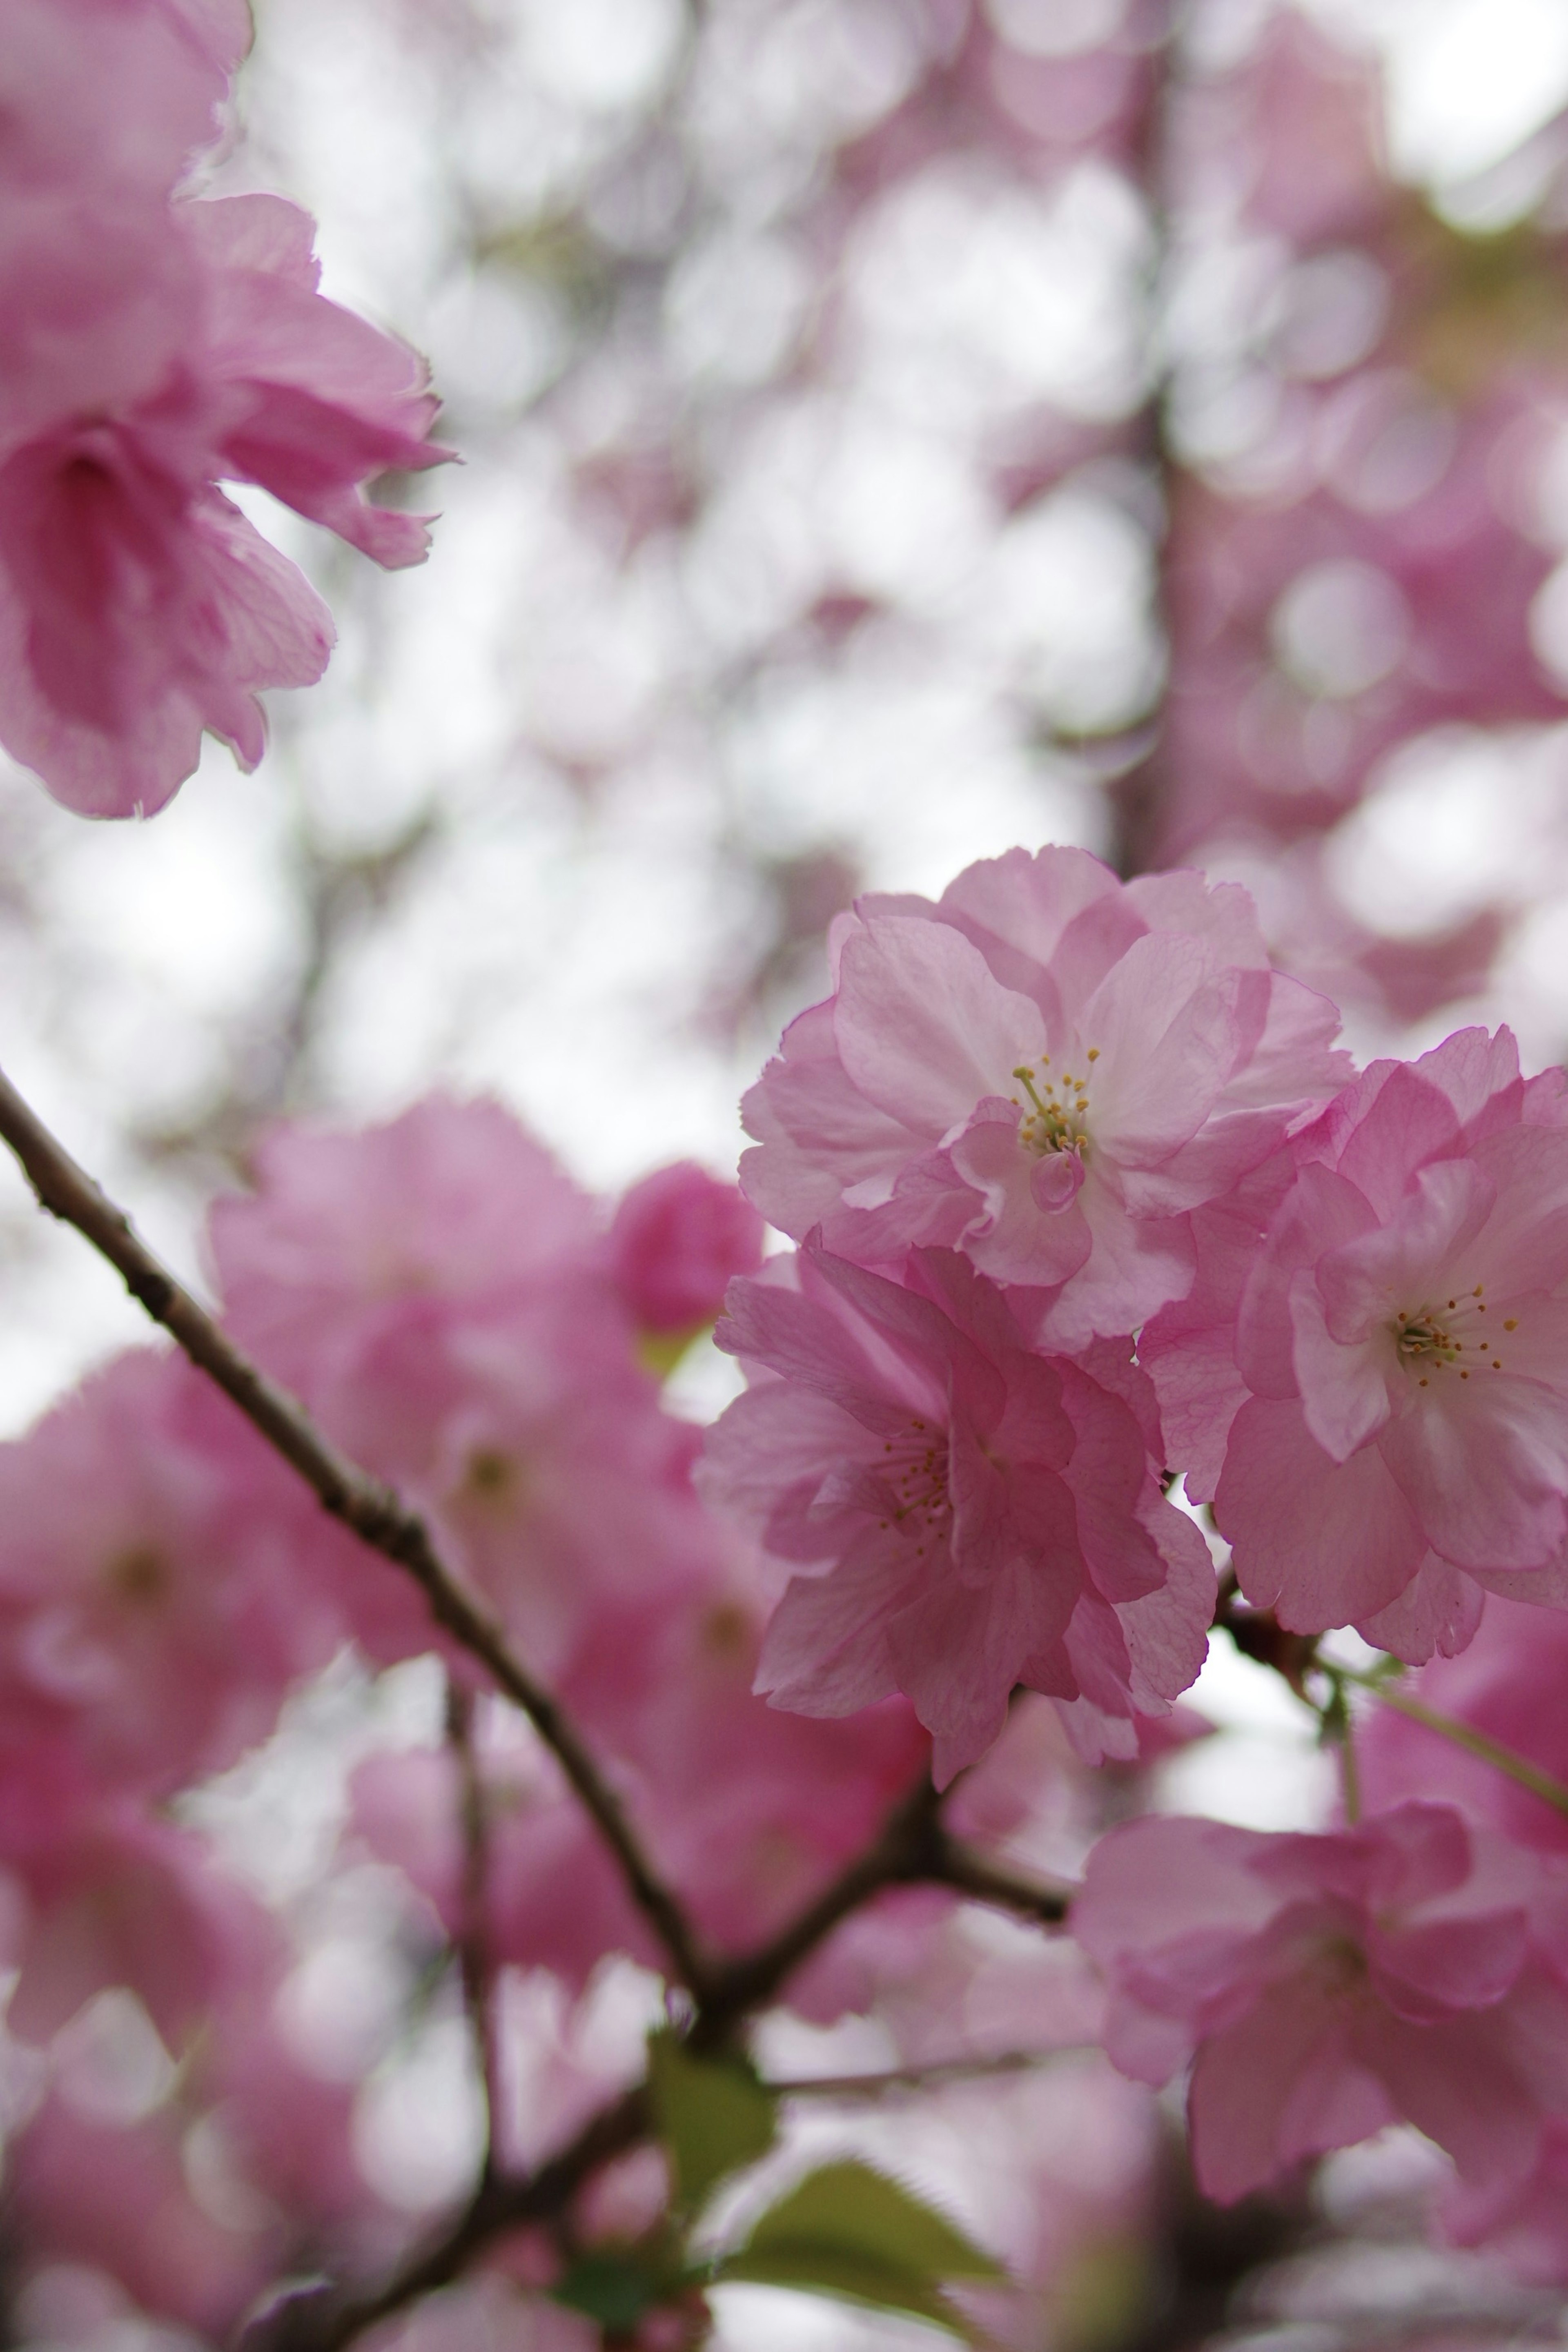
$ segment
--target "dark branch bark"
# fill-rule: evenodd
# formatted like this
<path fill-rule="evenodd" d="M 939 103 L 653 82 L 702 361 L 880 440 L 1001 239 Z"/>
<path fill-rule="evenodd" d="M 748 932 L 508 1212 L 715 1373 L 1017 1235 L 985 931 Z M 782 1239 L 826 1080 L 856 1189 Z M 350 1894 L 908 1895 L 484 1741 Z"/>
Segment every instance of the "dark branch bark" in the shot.
<path fill-rule="evenodd" d="M 489 1829 L 488 1799 L 473 1741 L 473 1694 L 455 1681 L 447 1682 L 447 1739 L 458 1766 L 460 1820 L 463 1857 L 460 1926 L 457 1944 L 464 2001 L 483 2099 L 485 2130 L 482 2177 L 489 2178 L 494 2170 L 496 2137 L 500 2113 L 500 2084 L 492 1999 L 493 1988 L 489 1924 Z"/>
<path fill-rule="evenodd" d="M 710 1976 L 681 1909 L 642 1852 L 618 1801 L 563 1709 L 510 1649 L 501 1627 L 441 1562 L 424 1523 L 392 1490 L 360 1469 L 329 1443 L 297 1400 L 268 1379 L 226 1335 L 213 1318 L 139 1240 L 127 1217 L 78 1165 L 0 1073 L 0 1136 L 16 1154 L 43 1209 L 76 1228 L 121 1274 L 132 1296 L 235 1402 L 261 1434 L 309 1485 L 323 1506 L 370 1547 L 410 1574 L 425 1592 L 433 1618 L 487 1668 L 499 1686 L 532 1722 L 617 1860 L 631 1894 L 658 1933 L 680 1979 L 700 1999 Z"/>

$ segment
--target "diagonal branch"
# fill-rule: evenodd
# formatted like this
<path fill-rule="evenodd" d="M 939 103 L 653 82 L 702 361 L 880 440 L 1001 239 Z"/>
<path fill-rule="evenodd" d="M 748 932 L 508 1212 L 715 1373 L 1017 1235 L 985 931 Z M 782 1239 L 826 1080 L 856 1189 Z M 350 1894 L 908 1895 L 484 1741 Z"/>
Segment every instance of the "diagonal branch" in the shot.
<path fill-rule="evenodd" d="M 510 1650 L 501 1626 L 442 1562 L 422 1519 L 392 1491 L 332 1447 L 298 1401 L 264 1374 L 141 1241 L 127 1218 L 77 1164 L 4 1076 L 0 1073 L 0 1138 L 12 1149 L 44 1210 L 75 1227 L 119 1271 L 132 1294 L 310 1486 L 325 1509 L 419 1583 L 436 1622 L 486 1666 L 499 1686 L 531 1721 L 615 1855 L 633 1897 L 658 1933 L 679 1977 L 700 2000 L 710 1975 L 682 1910 L 642 1851 L 618 1801 L 564 1710 Z"/>

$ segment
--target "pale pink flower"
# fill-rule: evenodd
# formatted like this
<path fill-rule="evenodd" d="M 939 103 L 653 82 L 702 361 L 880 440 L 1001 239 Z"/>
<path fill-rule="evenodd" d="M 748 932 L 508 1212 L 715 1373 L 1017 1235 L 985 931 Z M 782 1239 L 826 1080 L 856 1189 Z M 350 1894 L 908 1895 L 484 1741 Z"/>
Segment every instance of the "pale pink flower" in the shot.
<path fill-rule="evenodd" d="M 665 1874 L 683 1894 L 704 1937 L 721 1948 L 738 1950 L 763 1941 L 807 1904 L 874 1836 L 883 1819 L 926 1769 L 931 1745 L 906 1700 L 891 1698 L 840 1719 L 780 1712 L 753 1694 L 766 1613 L 735 1580 L 718 1580 L 678 1606 L 645 1611 L 644 1622 L 607 1612 L 570 1684 L 574 1703 L 596 1725 L 598 1740 L 630 1767 L 632 1804 Z M 616 1668 L 616 1654 L 625 1646 L 643 1650 L 646 1680 L 635 1695 Z"/>
<path fill-rule="evenodd" d="M 7 450 L 67 415 L 105 412 L 151 394 L 196 314 L 196 286 L 171 222 L 169 202 L 192 154 L 212 142 L 233 71 L 251 41 L 250 17 L 243 0 L 8 0 L 0 76 L 0 188 L 7 230 L 0 254 L 0 447 Z"/>
<path fill-rule="evenodd" d="M 1492 2186 L 1524 2180 L 1540 2156 L 1546 2126 L 1568 2115 L 1568 1990 L 1556 1968 L 1567 1887 L 1557 1864 L 1479 1837 L 1453 1807 L 1409 1802 L 1355 1829 L 1328 1835 L 1272 1835 L 1208 1821 L 1147 1817 L 1113 1831 L 1096 1846 L 1072 1914 L 1073 1931 L 1110 1979 L 1106 2051 L 1136 2081 L 1164 2083 L 1195 2053 L 1187 2101 L 1194 2165 L 1205 2192 L 1226 2203 L 1279 2178 L 1301 2160 L 1364 2138 L 1395 2120 L 1410 2120 L 1453 2156 L 1464 2180 Z"/>
<path fill-rule="evenodd" d="M 170 2105 L 127 2126 L 84 2113 L 57 2093 L 7 2147 L 7 2191 L 17 2242 L 31 2263 L 85 2264 L 115 2279 L 143 2312 L 177 2322 L 211 2344 L 223 2342 L 271 2275 L 281 2249 L 276 2234 L 220 2221 L 194 2195 L 182 2146 L 188 2119 Z"/>
<path fill-rule="evenodd" d="M 721 1308 L 726 1286 L 733 1276 L 753 1273 L 763 1261 L 763 1220 L 733 1184 L 721 1181 L 693 1161 L 680 1161 L 657 1171 L 631 1188 L 619 1202 L 610 1232 L 611 1275 L 637 1325 L 648 1333 L 677 1336 L 690 1333 L 713 1320 Z"/>
<path fill-rule="evenodd" d="M 47 11 L 22 0 L 0 71 L 0 188 L 8 217 L 0 303 L 0 737 L 72 808 L 100 817 L 157 810 L 195 765 L 205 729 L 254 766 L 265 745 L 259 688 L 309 684 L 323 670 L 334 633 L 313 590 L 216 488 L 221 480 L 257 482 L 386 565 L 419 561 L 426 544 L 421 519 L 365 505 L 362 485 L 392 468 L 423 468 L 445 456 L 427 440 L 435 405 L 416 355 L 319 295 L 309 217 L 269 195 L 193 201 L 175 193 L 192 152 L 206 142 L 249 25 L 233 0 L 66 0 Z"/>
<path fill-rule="evenodd" d="M 902 1690 L 933 1736 L 940 1782 L 979 1756 L 1001 1730 L 1012 1688 L 1022 1681 L 1057 1699 L 1088 1754 L 1136 1752 L 1135 1716 L 1163 1713 L 1201 1666 L 1215 1588 L 1208 1555 L 1195 1528 L 1163 1500 L 1151 1474 L 1144 1427 L 1118 1390 L 1137 1379 L 1107 1345 L 1104 1381 L 1072 1360 L 1026 1352 L 998 1289 L 947 1252 L 915 1253 L 904 1288 L 813 1245 L 732 1288 L 719 1343 L 745 1360 L 754 1382 L 710 1433 L 705 1491 L 753 1523 L 769 1552 L 798 1570 L 768 1629 L 758 1682 L 780 1706 L 813 1715 L 841 1716 Z"/>
<path fill-rule="evenodd" d="M 389 1125 L 355 1135 L 280 1129 L 258 1153 L 258 1195 L 219 1202 L 212 1218 L 213 1248 L 233 1328 L 269 1370 L 299 1392 L 336 1441 L 427 1513 L 446 1555 L 500 1611 L 541 1672 L 559 1675 L 606 1603 L 662 1597 L 666 1606 L 709 1578 L 721 1546 L 689 1487 L 697 1433 L 661 1408 L 658 1385 L 637 1360 L 635 1325 L 607 1271 L 597 1208 L 500 1106 L 433 1097 Z M 339 1588 L 358 1639 L 383 1663 L 440 1645 L 421 1593 L 384 1562 L 365 1553 Z"/>
<path fill-rule="evenodd" d="M 230 1328 L 275 1376 L 321 1409 L 416 1308 L 457 1323 L 487 1319 L 588 1260 L 599 1244 L 595 1204 L 500 1103 L 436 1093 L 392 1121 L 354 1132 L 294 1124 L 269 1130 L 251 1156 L 253 1192 L 220 1199 L 210 1213 L 209 1235 Z"/>
<path fill-rule="evenodd" d="M 540 1673 L 560 1679 L 606 1610 L 653 1601 L 668 1608 L 707 1581 L 721 1549 L 719 1532 L 698 1504 L 690 1481 L 700 1433 L 661 1408 L 657 1384 L 633 1360 L 623 1318 L 603 1290 L 585 1289 L 570 1276 L 484 1321 L 452 1321 L 437 1301 L 410 1301 L 376 1347 L 318 1403 L 323 1423 L 355 1460 L 389 1481 L 426 1516 L 447 1562 L 494 1606 Z M 343 1596 L 358 1639 L 383 1663 L 439 1645 L 421 1592 L 384 1561 L 367 1553 Z"/>
<path fill-rule="evenodd" d="M 820 1225 L 826 1246 L 861 1264 L 896 1269 L 911 1245 L 957 1248 L 993 1280 L 1055 1294 L 1036 1303 L 1039 1334 L 1063 1349 L 1131 1328 L 1192 1285 L 1191 1211 L 1228 1189 L 1343 1082 L 1349 1062 L 1330 1049 L 1338 1019 L 1329 1003 L 1271 970 L 1249 898 L 1234 885 L 1211 888 L 1193 873 L 1147 877 L 1125 886 L 1087 852 L 1049 847 L 972 866 L 934 905 L 918 898 L 864 898 L 837 931 L 835 995 L 799 1017 L 745 1104 L 746 1125 L 761 1145 L 742 1159 L 742 1183 L 766 1216 L 797 1239 Z"/>
<path fill-rule="evenodd" d="M 26 1435 L 0 1447 L 0 1692 L 13 1725 L 51 1753 L 68 1751 L 68 1786 L 164 1794 L 224 1766 L 272 1728 L 283 1695 L 299 1676 L 325 1664 L 342 1638 L 343 1621 L 331 1587 L 353 1544 L 325 1518 L 307 1489 L 201 1373 L 175 1355 L 142 1349 L 121 1357 L 56 1408 Z M 10 1827 L 26 1846 L 35 1803 L 26 1744 L 14 1752 L 20 1778 Z"/>
<path fill-rule="evenodd" d="M 1236 1361 L 1248 1394 L 1229 1426 L 1214 1507 L 1247 1597 L 1301 1633 L 1352 1622 L 1372 1641 L 1414 1661 L 1462 1644 L 1475 1626 L 1481 1586 L 1561 1606 L 1568 1598 L 1563 1559 L 1568 1525 L 1568 1152 L 1561 1084 L 1521 1083 L 1512 1037 L 1466 1031 L 1415 1065 L 1374 1064 L 1300 1144 L 1300 1162 L 1247 1274 L 1236 1328 Z M 1236 1402 L 1216 1389 L 1216 1418 Z M 1226 1247 L 1237 1268 L 1239 1225 Z"/>
<path fill-rule="evenodd" d="M 276 1968 L 281 1945 L 276 1923 L 194 1834 L 124 1803 L 106 1808 L 29 1861 L 17 1874 L 27 1901 L 13 1956 L 20 1972 L 6 2011 L 8 2030 L 27 2042 L 47 2042 L 100 1992 L 119 1986 L 133 1990 L 171 2051 L 182 2051 L 211 2019 Z"/>
<path fill-rule="evenodd" d="M 549 1969 L 579 1993 L 606 1955 L 620 1952 L 656 1969 L 664 1957 L 661 1946 L 627 1893 L 618 1867 L 579 1803 L 542 1759 L 529 1757 L 489 1766 L 485 1772 L 488 1868 L 482 1928 L 486 1951 L 493 1963 Z M 458 1939 L 468 1929 L 463 1790 L 457 1759 L 448 1749 L 373 1756 L 353 1774 L 352 1834 L 380 1861 L 395 1864 L 428 1905 L 447 1937 Z"/>

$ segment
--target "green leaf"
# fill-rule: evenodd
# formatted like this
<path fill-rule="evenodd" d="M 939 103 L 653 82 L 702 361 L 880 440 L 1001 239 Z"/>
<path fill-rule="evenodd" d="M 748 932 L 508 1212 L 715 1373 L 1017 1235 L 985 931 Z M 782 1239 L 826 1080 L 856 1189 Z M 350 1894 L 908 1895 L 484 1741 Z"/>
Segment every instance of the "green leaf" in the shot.
<path fill-rule="evenodd" d="M 713 2280 L 769 2284 L 837 2296 L 880 2307 L 907 2311 L 962 2334 L 965 2325 L 941 2291 L 942 2281 L 959 2279 L 1001 2280 L 1005 2271 L 948 2220 L 900 2184 L 856 2161 L 841 2161 L 811 2174 L 758 2221 L 744 2246 L 715 2265 Z"/>
<path fill-rule="evenodd" d="M 744 2057 L 696 2055 L 667 2028 L 650 2036 L 648 2048 L 649 2094 L 660 2137 L 671 2156 L 679 2205 L 693 2210 L 724 2175 L 765 2155 L 776 2137 L 776 2103 Z"/>
<path fill-rule="evenodd" d="M 582 2254 L 551 2291 L 552 2300 L 590 2317 L 613 2333 L 625 2333 L 635 2327 L 647 2311 L 663 2298 L 664 2287 L 635 2256 L 612 2250 L 600 2250 Z"/>

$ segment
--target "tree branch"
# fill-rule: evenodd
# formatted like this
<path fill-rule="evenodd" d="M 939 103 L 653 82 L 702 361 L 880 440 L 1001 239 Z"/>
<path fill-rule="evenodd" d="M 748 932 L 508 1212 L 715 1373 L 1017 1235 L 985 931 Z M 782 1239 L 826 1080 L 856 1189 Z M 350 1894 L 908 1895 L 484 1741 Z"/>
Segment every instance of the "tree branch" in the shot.
<path fill-rule="evenodd" d="M 1005 2052 L 986 2057 L 960 2058 L 856 2075 L 769 2080 L 764 2086 L 777 2096 L 828 2100 L 870 2098 L 901 2091 L 916 2092 L 950 2084 L 1037 2071 L 1066 2056 L 1081 2054 L 1098 2046 L 1093 2044 L 1069 2045 L 1043 2050 Z"/>
<path fill-rule="evenodd" d="M 510 2230 L 557 2219 L 578 2189 L 599 2167 L 634 2147 L 647 2134 L 649 2120 L 645 2087 L 639 2084 L 595 2114 L 566 2147 L 522 2179 L 482 2179 L 465 2211 L 436 2241 L 411 2257 L 382 2287 L 361 2296 L 346 2297 L 335 2287 L 312 2287 L 271 2306 L 250 2324 L 242 2341 L 255 2352 L 340 2352 L 360 2334 L 426 2294 L 450 2284 L 482 2248 Z"/>
<path fill-rule="evenodd" d="M 875 1841 L 794 1920 L 758 1950 L 728 1964 L 700 2002 L 689 2040 L 700 2049 L 721 2042 L 739 2019 L 770 1998 L 828 1934 L 874 1894 L 890 1885 L 917 1883 L 939 1876 L 946 1842 L 938 1819 L 942 1798 L 924 1776 L 891 1811 Z"/>
<path fill-rule="evenodd" d="M 268 1378 L 226 1336 L 213 1318 L 142 1244 L 125 1215 L 71 1158 L 4 1076 L 0 1073 L 0 1138 L 12 1149 L 44 1210 L 75 1227 L 121 1274 L 132 1296 L 235 1402 L 258 1431 L 310 1486 L 323 1507 L 370 1547 L 405 1570 L 421 1586 L 435 1620 L 486 1666 L 500 1688 L 524 1712 L 552 1753 L 619 1864 L 632 1895 L 658 1933 L 679 1977 L 700 2000 L 711 1976 L 681 1909 L 642 1852 L 618 1801 L 563 1709 L 511 1652 L 500 1625 L 443 1564 L 421 1519 L 386 1486 L 370 1476 L 331 1444 L 296 1399 Z"/>
<path fill-rule="evenodd" d="M 447 1738 L 458 1768 L 460 1823 L 463 1859 L 458 1954 L 464 1999 L 483 2098 L 485 2128 L 481 2179 L 494 2173 L 496 2139 L 500 2112 L 500 2084 L 492 1999 L 493 1987 L 489 1916 L 489 1830 L 488 1799 L 475 1748 L 472 1692 L 449 1677 L 447 1696 Z"/>
<path fill-rule="evenodd" d="M 1058 1927 L 1067 1921 L 1073 1888 L 1044 1885 L 992 1863 L 957 1842 L 944 1837 L 939 1865 L 925 1875 L 978 1902 L 1006 1910 L 1043 1926 Z"/>

